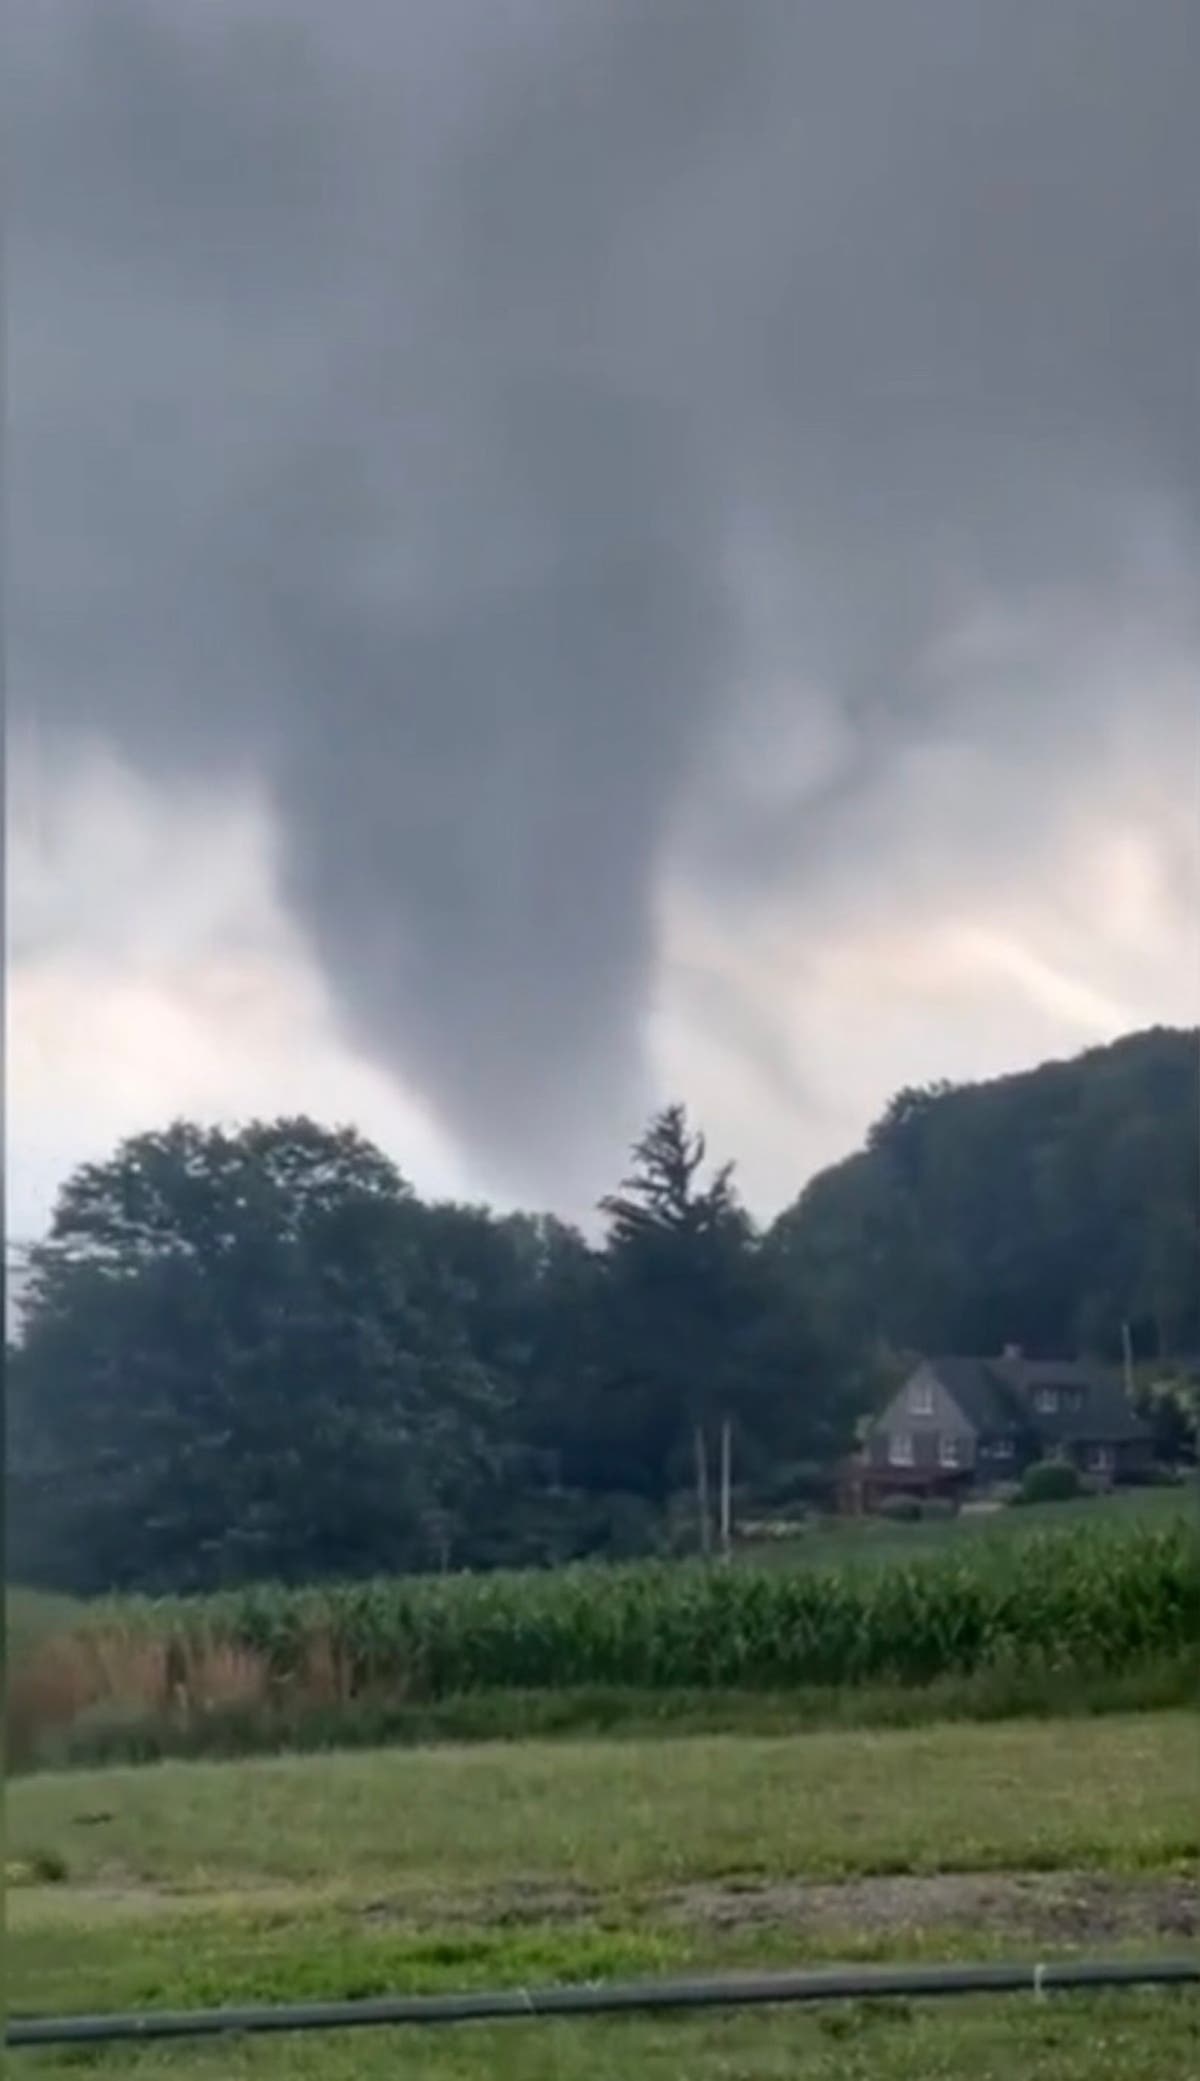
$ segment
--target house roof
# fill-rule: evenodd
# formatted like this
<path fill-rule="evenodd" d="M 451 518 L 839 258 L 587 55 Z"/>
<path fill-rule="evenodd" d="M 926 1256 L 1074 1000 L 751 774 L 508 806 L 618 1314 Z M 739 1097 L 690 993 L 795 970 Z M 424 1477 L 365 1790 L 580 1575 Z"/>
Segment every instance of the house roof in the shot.
<path fill-rule="evenodd" d="M 986 1432 L 1012 1428 L 1026 1420 L 1026 1414 L 1015 1394 L 1013 1384 L 1001 1377 L 989 1361 L 971 1356 L 944 1356 L 930 1359 L 926 1363 L 967 1420 L 977 1431 Z"/>
<path fill-rule="evenodd" d="M 1060 1437 L 1101 1442 L 1137 1441 L 1147 1436 L 1147 1428 L 1130 1404 L 1120 1375 L 1100 1365 L 1079 1361 L 1028 1360 L 1023 1358 L 996 1361 L 996 1370 L 1005 1378 L 1011 1377 L 1018 1392 L 1031 1400 L 1038 1388 L 1077 1388 L 1083 1391 L 1083 1407 L 1075 1412 L 1068 1409 L 1049 1415 L 1034 1411 L 1037 1427 Z"/>
<path fill-rule="evenodd" d="M 1110 1443 L 1142 1440 L 1148 1431 L 1128 1401 L 1120 1376 L 1104 1367 L 1087 1361 L 1031 1360 L 1016 1356 L 988 1359 L 950 1355 L 931 1359 L 926 1362 L 973 1428 L 985 1432 L 1027 1426 L 1048 1437 Z M 1038 1388 L 1082 1390 L 1082 1405 L 1077 1411 L 1065 1407 L 1051 1414 L 1036 1409 L 1034 1397 Z"/>

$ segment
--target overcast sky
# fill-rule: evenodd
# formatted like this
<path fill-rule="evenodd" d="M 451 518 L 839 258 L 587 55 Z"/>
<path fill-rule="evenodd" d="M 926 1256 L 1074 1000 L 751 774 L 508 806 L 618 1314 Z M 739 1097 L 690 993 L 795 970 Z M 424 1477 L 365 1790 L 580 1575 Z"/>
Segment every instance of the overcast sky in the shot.
<path fill-rule="evenodd" d="M 685 1097 L 764 1215 L 849 1146 L 901 1082 L 991 1074 L 1197 1010 L 1200 637 L 1200 152 L 1194 0 L 299 0 L 25 0 L 11 11 L 9 42 L 9 1227 L 35 1232 L 69 1166 L 181 1111 L 212 1117 L 303 1109 L 374 1133 L 421 1188 L 584 1210 L 619 1174 L 626 1143 L 654 1102 Z"/>

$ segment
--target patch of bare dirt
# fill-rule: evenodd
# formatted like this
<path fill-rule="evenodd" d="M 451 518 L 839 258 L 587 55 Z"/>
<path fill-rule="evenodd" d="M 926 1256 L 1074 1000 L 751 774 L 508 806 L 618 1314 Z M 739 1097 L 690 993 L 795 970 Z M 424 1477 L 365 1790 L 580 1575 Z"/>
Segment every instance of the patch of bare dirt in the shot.
<path fill-rule="evenodd" d="M 714 1930 L 790 1929 L 798 1935 L 855 1932 L 873 1936 L 902 1935 L 924 1928 L 986 1927 L 1027 1943 L 1092 1944 L 1131 1939 L 1195 1939 L 1200 1936 L 1200 1879 L 1190 1876 L 999 1872 L 890 1875 L 825 1882 L 746 1880 L 695 1883 L 615 1899 L 597 1890 L 561 1882 L 516 1881 L 473 1895 L 446 1895 L 424 1888 L 361 1900 L 334 1886 L 324 1896 L 328 1905 L 366 1923 L 490 1927 L 602 1920 L 611 1913 Z M 321 1889 L 296 1884 L 220 1889 L 169 1888 L 108 1868 L 89 1882 L 36 1889 L 39 1899 L 110 1916 L 195 1912 L 221 1901 L 250 1909 L 285 1910 L 320 1897 Z"/>
<path fill-rule="evenodd" d="M 924 1927 L 982 1927 L 1011 1933 L 1027 1942 L 1092 1943 L 1141 1937 L 1192 1938 L 1200 1935 L 1200 1881 L 1189 1877 L 1129 1878 L 1113 1874 L 1059 1873 L 956 1873 L 867 1877 L 833 1883 L 761 1881 L 694 1883 L 665 1892 L 646 1892 L 621 1905 L 648 1919 L 730 1930 L 769 1928 L 811 1932 L 909 1933 Z M 359 1911 L 369 1919 L 505 1925 L 588 1920 L 614 1904 L 587 1888 L 529 1882 L 497 1888 L 474 1898 L 380 1898 Z"/>
<path fill-rule="evenodd" d="M 1193 1937 L 1200 1933 L 1200 1882 L 1186 1877 L 1132 1879 L 1114 1875 L 1058 1873 L 954 1873 L 869 1877 L 834 1883 L 767 1882 L 751 1885 L 689 1885 L 659 1899 L 659 1911 L 669 1919 L 716 1928 L 790 1927 L 798 1930 L 857 1930 L 872 1934 L 981 1924 L 1035 1941 L 1088 1942 L 1140 1937 Z"/>
<path fill-rule="evenodd" d="M 380 1922 L 399 1921 L 498 1926 L 587 1920 L 597 1914 L 604 1905 L 604 1896 L 589 1889 L 566 1884 L 517 1881 L 493 1888 L 481 1896 L 404 1895 L 370 1900 L 359 1910 L 364 1920 Z"/>

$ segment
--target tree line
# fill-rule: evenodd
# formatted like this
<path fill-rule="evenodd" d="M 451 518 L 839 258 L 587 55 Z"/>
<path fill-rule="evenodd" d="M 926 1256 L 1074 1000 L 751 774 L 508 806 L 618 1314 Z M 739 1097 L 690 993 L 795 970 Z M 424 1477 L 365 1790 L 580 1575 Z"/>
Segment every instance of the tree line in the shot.
<path fill-rule="evenodd" d="M 556 1218 L 421 1200 L 391 1161 L 354 1131 L 289 1118 L 231 1130 L 183 1122 L 127 1140 L 107 1162 L 83 1166 L 62 1188 L 48 1237 L 31 1252 L 21 1345 L 8 1353 L 9 1576 L 79 1591 L 200 1589 L 264 1577 L 293 1581 L 403 1570 L 539 1564 L 715 1543 L 723 1472 L 762 1506 L 823 1494 L 861 1419 L 920 1350 L 992 1351 L 1015 1339 L 1033 1350 L 1111 1352 L 1128 1327 L 1159 1372 L 1200 1345 L 1196 1251 L 1196 1035 L 1151 1032 L 1066 1063 L 987 1085 L 900 1093 L 856 1157 L 815 1179 L 775 1223 L 759 1229 L 740 1202 L 731 1165 L 709 1166 L 703 1136 L 674 1104 L 649 1123 L 625 1178 L 601 1204 L 603 1232 L 595 1242 Z"/>
<path fill-rule="evenodd" d="M 862 1151 L 814 1178 L 777 1223 L 777 1239 L 797 1282 L 811 1295 L 825 1333 L 838 1338 L 854 1330 L 921 1351 L 997 1352 L 1010 1340 L 1052 1357 L 1079 1353 L 1118 1360 L 1127 1331 L 1138 1359 L 1152 1365 L 1200 1352 L 1200 1031 L 1158 1028 L 1019 1075 L 958 1087 L 942 1084 L 899 1092 L 873 1128 Z"/>
<path fill-rule="evenodd" d="M 711 1545 L 714 1434 L 734 1427 L 749 1468 L 773 1454 L 828 1461 L 848 1435 L 843 1396 L 723 1168 L 706 1175 L 704 1141 L 675 1105 L 650 1124 L 627 1178 L 603 1205 L 606 1234 L 598 1247 L 555 1218 L 422 1201 L 387 1158 L 355 1132 L 292 1118 L 231 1131 L 184 1122 L 127 1141 L 109 1162 L 83 1167 L 62 1189 L 49 1238 L 32 1252 L 23 1342 L 9 1358 L 11 1570 L 16 1576 L 73 1588 L 200 1588 L 262 1575 L 289 1580 L 416 1568 L 544 1562 L 592 1552 L 636 1553 L 656 1543 L 681 1489 L 695 1492 L 688 1537 Z"/>

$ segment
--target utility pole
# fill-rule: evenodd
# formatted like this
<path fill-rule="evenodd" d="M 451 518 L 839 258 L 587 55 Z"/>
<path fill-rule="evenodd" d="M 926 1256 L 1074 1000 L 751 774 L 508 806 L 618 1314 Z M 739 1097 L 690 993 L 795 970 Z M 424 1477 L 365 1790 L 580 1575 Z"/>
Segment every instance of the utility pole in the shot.
<path fill-rule="evenodd" d="M 732 1422 L 727 1416 L 722 1422 L 720 1444 L 720 1538 L 722 1558 L 726 1561 L 730 1559 L 732 1548 L 732 1516 L 731 1493 L 732 1458 Z"/>
<path fill-rule="evenodd" d="M 1122 1341 L 1124 1384 L 1127 1399 L 1132 1403 L 1134 1391 L 1134 1367 L 1132 1337 L 1129 1322 L 1122 1322 Z"/>
<path fill-rule="evenodd" d="M 706 1559 L 710 1556 L 712 1548 L 712 1532 L 709 1481 L 708 1447 L 703 1424 L 697 1421 L 693 1430 L 699 1543 L 701 1553 Z"/>

